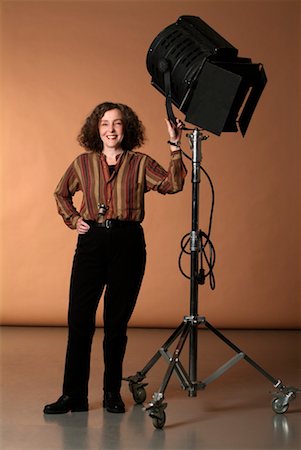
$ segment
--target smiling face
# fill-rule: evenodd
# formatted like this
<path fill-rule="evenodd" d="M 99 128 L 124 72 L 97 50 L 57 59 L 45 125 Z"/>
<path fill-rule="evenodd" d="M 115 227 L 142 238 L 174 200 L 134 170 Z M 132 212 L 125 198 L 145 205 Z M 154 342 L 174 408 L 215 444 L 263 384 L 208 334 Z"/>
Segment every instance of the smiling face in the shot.
<path fill-rule="evenodd" d="M 124 126 L 122 114 L 119 109 L 113 109 L 105 112 L 99 123 L 99 131 L 100 137 L 103 143 L 103 150 L 119 150 L 122 148 L 121 145 L 124 135 Z"/>

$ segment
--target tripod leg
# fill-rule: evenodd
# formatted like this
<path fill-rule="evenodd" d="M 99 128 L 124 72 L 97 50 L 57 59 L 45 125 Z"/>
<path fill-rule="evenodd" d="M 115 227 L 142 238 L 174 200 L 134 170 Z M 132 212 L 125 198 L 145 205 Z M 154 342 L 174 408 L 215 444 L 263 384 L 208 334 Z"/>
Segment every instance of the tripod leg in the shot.
<path fill-rule="evenodd" d="M 273 394 L 274 398 L 272 402 L 272 408 L 275 413 L 282 414 L 286 412 L 289 406 L 289 402 L 295 399 L 297 394 L 301 392 L 301 389 L 293 386 L 287 387 L 283 384 L 281 380 L 277 379 L 272 376 L 264 369 L 246 354 L 239 349 L 235 344 L 228 339 L 219 331 L 210 324 L 206 320 L 202 319 L 202 323 L 219 338 L 238 354 L 203 382 L 199 384 L 199 388 L 205 388 L 208 383 L 213 381 L 220 376 L 242 358 L 244 359 L 272 383 L 273 385 L 278 391 Z"/>
<path fill-rule="evenodd" d="M 183 348 L 188 335 L 190 333 L 192 324 L 188 322 L 185 322 L 183 328 L 182 333 L 179 340 L 176 348 L 171 359 L 170 360 L 169 366 L 166 373 L 164 378 L 160 387 L 159 393 L 162 393 L 164 396 L 164 393 L 168 384 L 172 374 L 175 369 L 179 363 L 179 358 Z"/>
<path fill-rule="evenodd" d="M 164 343 L 160 349 L 156 352 L 150 360 L 144 367 L 141 371 L 138 371 L 135 375 L 129 376 L 122 379 L 129 383 L 129 389 L 133 396 L 134 401 L 139 404 L 143 403 L 146 398 L 146 393 L 145 388 L 148 383 L 140 383 L 145 379 L 146 375 L 151 368 L 155 365 L 160 358 L 162 356 L 169 361 L 170 360 L 170 356 L 167 351 L 170 346 L 182 332 L 185 325 L 185 321 L 178 326 L 178 327 Z M 177 371 L 178 377 L 185 377 L 185 370 L 181 367 Z"/>
<path fill-rule="evenodd" d="M 227 338 L 218 330 L 205 320 L 204 322 L 203 322 L 205 326 L 224 342 L 230 347 L 237 353 L 239 354 L 243 354 L 243 358 L 251 365 L 270 381 L 273 383 L 274 387 L 278 387 L 281 382 L 281 381 L 274 378 L 245 353 L 238 347 Z"/>
<path fill-rule="evenodd" d="M 190 322 L 184 322 L 182 328 L 182 333 L 179 340 L 175 350 L 171 359 L 166 373 L 158 392 L 154 393 L 152 402 L 150 402 L 148 406 L 143 409 L 148 412 L 150 417 L 152 418 L 155 428 L 163 428 L 166 419 L 165 410 L 167 403 L 163 403 L 164 397 L 164 393 L 170 380 L 171 376 L 173 372 L 176 368 L 180 371 L 183 367 L 178 365 L 180 355 L 192 326 Z M 186 382 L 189 383 L 190 388 L 193 388 L 187 376 Z"/>

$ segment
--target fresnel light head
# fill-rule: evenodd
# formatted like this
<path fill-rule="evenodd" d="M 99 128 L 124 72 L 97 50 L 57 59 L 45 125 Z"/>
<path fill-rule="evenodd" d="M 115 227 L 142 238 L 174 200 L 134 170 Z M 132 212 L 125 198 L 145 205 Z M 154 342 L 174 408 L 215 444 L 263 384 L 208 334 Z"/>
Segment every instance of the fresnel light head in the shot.
<path fill-rule="evenodd" d="M 147 58 L 147 68 L 152 77 L 152 85 L 166 97 L 166 105 L 169 118 L 173 120 L 172 103 L 186 115 L 186 121 L 220 136 L 221 132 L 237 132 L 239 127 L 241 134 L 245 134 L 258 101 L 267 81 L 264 69 L 261 64 L 253 64 L 250 58 L 244 58 L 238 57 L 238 50 L 234 47 L 198 17 L 190 16 L 181 16 L 176 22 L 163 30 L 153 41 L 148 51 Z"/>

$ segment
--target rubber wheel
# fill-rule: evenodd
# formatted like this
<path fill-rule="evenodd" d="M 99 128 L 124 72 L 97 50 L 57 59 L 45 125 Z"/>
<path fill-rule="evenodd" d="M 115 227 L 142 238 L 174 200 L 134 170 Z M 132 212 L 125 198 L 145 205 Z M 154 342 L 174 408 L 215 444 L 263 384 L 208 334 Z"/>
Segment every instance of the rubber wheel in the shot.
<path fill-rule="evenodd" d="M 156 429 L 162 429 L 164 427 L 166 420 L 166 416 L 165 411 L 161 411 L 159 418 L 158 416 L 153 416 L 152 419 L 153 424 Z"/>
<path fill-rule="evenodd" d="M 289 405 L 287 404 L 283 404 L 283 402 L 281 399 L 277 398 L 275 398 L 272 402 L 272 408 L 275 413 L 280 414 L 284 414 L 288 409 Z"/>
<path fill-rule="evenodd" d="M 142 386 L 141 386 L 137 388 L 133 388 L 132 392 L 134 400 L 137 404 L 142 404 L 146 399 L 146 391 L 144 387 Z"/>

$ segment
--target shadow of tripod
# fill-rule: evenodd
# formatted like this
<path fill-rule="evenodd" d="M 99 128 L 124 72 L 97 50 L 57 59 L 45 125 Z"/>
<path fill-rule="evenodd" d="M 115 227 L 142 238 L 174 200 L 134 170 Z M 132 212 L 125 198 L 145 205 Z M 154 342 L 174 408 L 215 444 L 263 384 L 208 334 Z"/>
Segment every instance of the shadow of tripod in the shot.
<path fill-rule="evenodd" d="M 274 378 L 238 347 L 207 321 L 205 317 L 198 315 L 198 290 L 199 284 L 203 284 L 203 275 L 199 268 L 199 254 L 203 249 L 203 244 L 200 245 L 199 220 L 199 198 L 200 174 L 202 156 L 201 147 L 202 141 L 207 139 L 197 127 L 188 136 L 192 153 L 192 217 L 190 239 L 190 315 L 184 317 L 183 321 L 154 355 L 141 371 L 124 379 L 129 382 L 129 388 L 136 403 L 141 404 L 145 401 L 147 383 L 143 383 L 147 373 L 158 361 L 162 357 L 168 362 L 168 367 L 158 392 L 153 393 L 152 401 L 144 408 L 152 419 L 155 428 L 163 428 L 166 421 L 166 415 L 165 411 L 167 404 L 164 400 L 164 394 L 173 373 L 177 376 L 183 389 L 188 391 L 189 397 L 195 397 L 198 390 L 203 390 L 209 384 L 218 378 L 238 362 L 243 359 L 251 365 L 271 382 L 276 389 L 272 403 L 272 408 L 278 415 L 286 412 L 289 406 L 289 402 L 295 398 L 300 389 L 293 387 L 286 387 L 280 379 Z M 197 381 L 197 332 L 200 324 L 213 333 L 234 351 L 236 355 L 202 381 Z M 180 355 L 189 336 L 189 368 L 187 372 L 180 360 Z M 178 341 L 172 355 L 168 350 L 178 337 Z"/>

